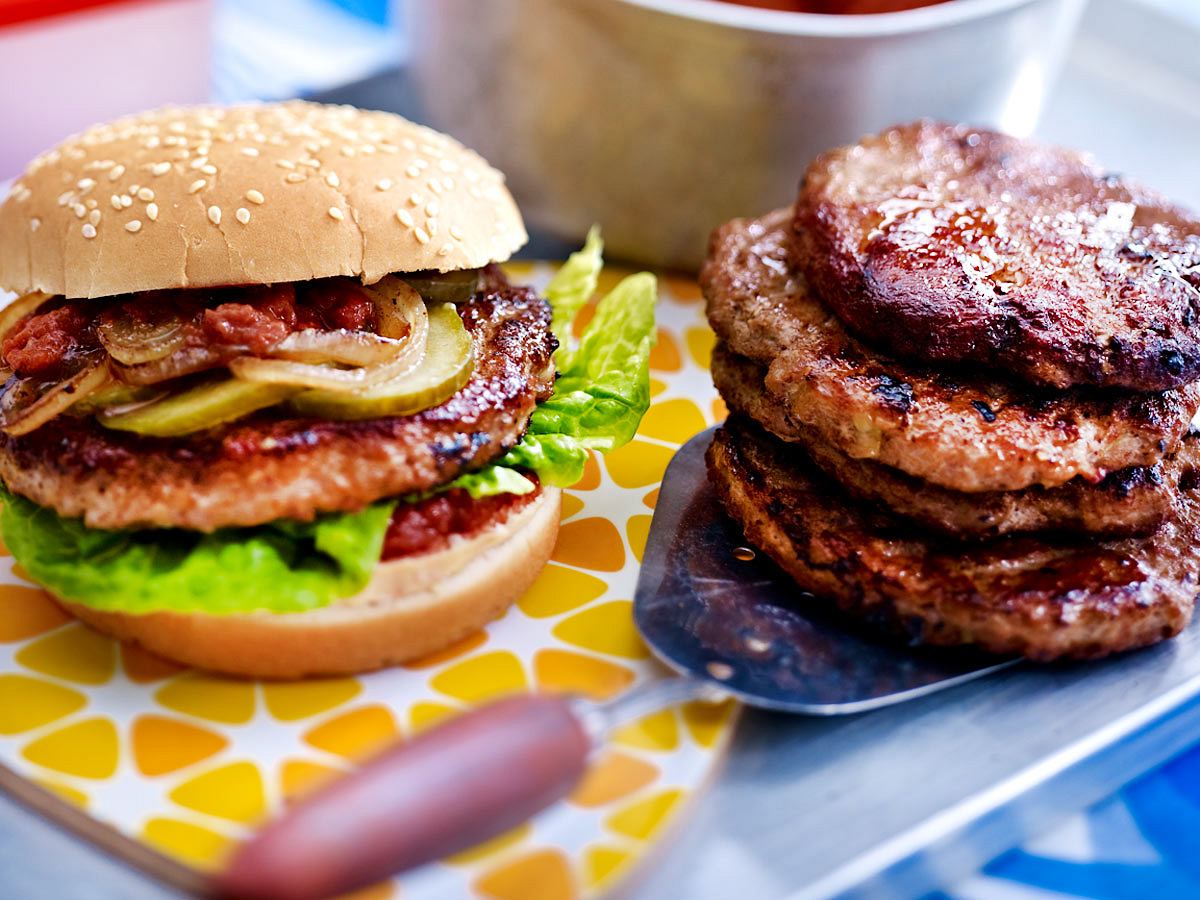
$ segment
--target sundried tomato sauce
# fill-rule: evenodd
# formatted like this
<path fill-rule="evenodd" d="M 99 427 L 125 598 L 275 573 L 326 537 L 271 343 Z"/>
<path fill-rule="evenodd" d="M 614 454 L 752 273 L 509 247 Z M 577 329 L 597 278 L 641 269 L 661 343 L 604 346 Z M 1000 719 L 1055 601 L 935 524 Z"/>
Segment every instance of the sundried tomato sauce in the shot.
<path fill-rule="evenodd" d="M 385 540 L 381 560 L 387 561 L 436 551 L 445 548 L 454 536 L 469 537 L 523 509 L 540 495 L 540 484 L 538 490 L 524 495 L 504 494 L 475 499 L 465 490 L 455 489 L 441 492 L 416 503 L 399 503 L 393 515 Z M 529 479 L 536 481 L 535 475 L 527 474 Z"/>
<path fill-rule="evenodd" d="M 342 277 L 295 284 L 149 292 L 108 300 L 70 301 L 26 317 L 7 335 L 0 350 L 4 363 L 20 376 L 50 375 L 73 355 L 100 349 L 96 323 L 124 320 L 148 325 L 181 318 L 187 331 L 187 347 L 215 346 L 261 356 L 292 332 L 303 329 L 377 331 L 378 325 L 373 302 L 356 282 Z"/>

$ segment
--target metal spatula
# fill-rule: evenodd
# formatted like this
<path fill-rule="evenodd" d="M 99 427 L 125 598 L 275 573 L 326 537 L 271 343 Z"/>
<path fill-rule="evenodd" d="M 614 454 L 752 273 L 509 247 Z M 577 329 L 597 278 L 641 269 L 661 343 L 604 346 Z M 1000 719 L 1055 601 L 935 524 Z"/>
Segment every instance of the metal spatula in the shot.
<path fill-rule="evenodd" d="M 642 637 L 660 659 L 683 677 L 653 681 L 605 704 L 558 696 L 525 696 L 508 699 L 467 714 L 396 747 L 288 811 L 245 844 L 218 880 L 221 891 L 240 897 L 315 898 L 338 894 L 464 849 L 510 829 L 569 793 L 584 771 L 589 755 L 613 729 L 661 708 L 689 699 L 718 700 L 732 695 L 752 706 L 816 715 L 858 713 L 922 696 L 1006 667 L 1014 661 L 897 646 L 835 619 L 784 575 L 743 545 L 741 532 L 724 515 L 706 479 L 704 455 L 712 435 L 711 429 L 685 444 L 668 467 L 655 512 L 635 596 L 635 620 Z"/>

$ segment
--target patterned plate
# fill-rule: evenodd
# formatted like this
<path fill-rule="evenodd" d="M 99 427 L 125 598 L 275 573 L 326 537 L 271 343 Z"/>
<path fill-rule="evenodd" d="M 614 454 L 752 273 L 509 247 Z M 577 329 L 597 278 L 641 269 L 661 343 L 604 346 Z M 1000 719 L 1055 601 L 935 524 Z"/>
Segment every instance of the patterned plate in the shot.
<path fill-rule="evenodd" d="M 541 689 L 610 697 L 644 680 L 665 677 L 633 630 L 630 600 L 663 470 L 677 446 L 725 415 L 706 373 L 712 342 L 695 284 L 667 275 L 661 279 L 660 340 L 651 358 L 654 402 L 632 444 L 590 464 L 582 482 L 564 494 L 564 520 L 552 563 L 507 617 L 449 650 L 408 666 L 364 677 L 285 684 L 261 684 L 203 676 L 114 643 L 72 621 L 21 576 L 6 552 L 0 562 L 0 764 L 52 790 L 100 820 L 198 868 L 212 867 L 252 825 L 320 782 L 345 771 L 380 745 L 419 731 L 447 715 L 514 690 Z M 568 801 L 492 842 L 403 879 L 405 900 L 471 895 L 509 900 L 587 897 L 609 888 L 639 860 L 711 774 L 732 729 L 732 708 L 689 704 L 647 717 L 617 734 Z M 553 269 L 543 264 L 513 264 L 515 279 L 542 285 Z M 602 293 L 626 273 L 608 268 L 603 275 Z M 383 884 L 362 895 L 392 897 L 398 885 Z"/>

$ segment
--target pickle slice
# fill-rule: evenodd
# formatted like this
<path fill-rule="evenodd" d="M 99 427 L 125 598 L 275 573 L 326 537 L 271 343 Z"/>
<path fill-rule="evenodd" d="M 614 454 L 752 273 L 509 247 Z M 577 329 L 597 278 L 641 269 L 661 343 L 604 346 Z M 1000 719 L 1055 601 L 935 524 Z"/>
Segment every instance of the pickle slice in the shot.
<path fill-rule="evenodd" d="M 260 384 L 229 378 L 224 380 L 204 383 L 128 411 L 111 414 L 100 413 L 96 418 L 104 427 L 158 437 L 173 437 L 189 434 L 237 419 L 263 408 L 281 403 L 296 392 L 296 388 L 271 384 Z"/>
<path fill-rule="evenodd" d="M 399 276 L 420 294 L 429 305 L 440 303 L 466 303 L 477 291 L 480 280 L 480 269 L 472 269 L 441 273 L 428 271 L 403 274 Z"/>
<path fill-rule="evenodd" d="M 81 415 L 91 415 L 106 409 L 148 402 L 162 396 L 164 392 L 162 388 L 148 385 L 128 385 L 116 382 L 76 402 L 70 407 L 69 412 Z"/>
<path fill-rule="evenodd" d="M 470 378 L 474 362 L 473 345 L 458 313 L 452 305 L 444 304 L 429 310 L 429 323 L 426 353 L 421 362 L 408 373 L 374 387 L 352 392 L 338 392 L 323 390 L 308 390 L 291 398 L 291 405 L 301 414 L 328 419 L 353 420 L 409 415 L 440 404 L 458 391 Z"/>

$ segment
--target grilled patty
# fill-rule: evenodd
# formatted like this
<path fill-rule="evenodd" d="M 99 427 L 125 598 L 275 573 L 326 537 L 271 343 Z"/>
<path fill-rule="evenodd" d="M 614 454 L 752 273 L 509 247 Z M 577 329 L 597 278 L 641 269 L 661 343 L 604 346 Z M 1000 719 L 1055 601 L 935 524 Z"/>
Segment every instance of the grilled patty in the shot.
<path fill-rule="evenodd" d="M 552 338 L 549 306 L 529 289 L 497 287 L 482 291 L 457 308 L 474 343 L 475 369 L 470 381 L 448 401 L 415 415 L 362 421 L 332 421 L 298 418 L 281 411 L 268 411 L 210 431 L 181 438 L 161 439 L 108 430 L 90 420 L 62 415 L 24 437 L 0 436 L 0 477 L 10 489 L 67 517 L 80 517 L 93 528 L 178 527 L 206 532 L 220 527 L 254 525 L 281 518 L 305 521 L 322 512 L 355 510 L 379 499 L 433 488 L 499 457 L 522 437 L 535 404 L 553 391 Z"/>
<path fill-rule="evenodd" d="M 901 356 L 925 361 L 984 364 L 1036 384 L 1059 387 L 1085 385 L 1162 391 L 1200 378 L 1200 220 L 1145 188 L 1104 171 L 1085 155 L 964 126 L 920 122 L 890 130 L 820 156 L 806 172 L 796 211 L 801 266 L 822 297 L 854 332 Z"/>
<path fill-rule="evenodd" d="M 808 288 L 805 278 L 790 259 L 791 213 L 782 209 L 757 220 L 734 220 L 715 231 L 701 276 L 710 323 L 730 350 L 768 368 L 765 385 L 793 422 L 845 456 L 878 461 L 941 487 L 964 492 L 1014 491 L 1037 485 L 1053 488 L 1079 477 L 1095 482 L 1114 470 L 1154 465 L 1175 450 L 1200 402 L 1200 384 L 1156 393 L 1075 389 L 1069 393 L 942 371 L 898 360 L 874 350 L 855 338 Z"/>
<path fill-rule="evenodd" d="M 741 524 L 749 541 L 762 549 L 806 590 L 836 603 L 844 611 L 924 643 L 942 645 L 971 644 L 993 653 L 1022 655 L 1042 662 L 1060 658 L 1095 658 L 1168 639 L 1181 631 L 1190 620 L 1198 588 L 1194 547 L 1200 536 L 1200 501 L 1196 496 L 1200 440 L 1184 443 L 1185 478 L 1169 518 L 1153 536 L 1100 542 L 1092 539 L 1009 537 L 975 545 L 922 535 L 900 520 L 859 505 L 807 461 L 803 453 L 734 418 L 717 434 L 708 456 L 711 478 L 730 515 Z"/>
<path fill-rule="evenodd" d="M 1120 536 L 1145 533 L 1157 527 L 1170 512 L 1183 461 L 1178 453 L 1153 466 L 1127 468 L 1111 473 L 1096 485 L 1078 477 L 1053 490 L 1036 486 L 1016 491 L 995 491 L 969 494 L 938 487 L 876 462 L 852 459 L 823 441 L 811 430 L 798 426 L 764 386 L 765 367 L 735 355 L 720 343 L 713 354 L 712 371 L 714 382 L 731 411 L 747 417 L 782 440 L 799 444 L 814 464 L 870 508 L 887 509 L 940 533 L 970 538 L 992 537 L 1006 534 L 1054 531 Z"/>

